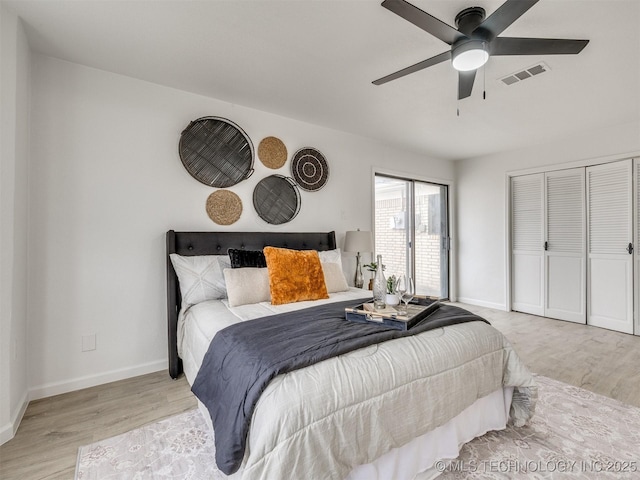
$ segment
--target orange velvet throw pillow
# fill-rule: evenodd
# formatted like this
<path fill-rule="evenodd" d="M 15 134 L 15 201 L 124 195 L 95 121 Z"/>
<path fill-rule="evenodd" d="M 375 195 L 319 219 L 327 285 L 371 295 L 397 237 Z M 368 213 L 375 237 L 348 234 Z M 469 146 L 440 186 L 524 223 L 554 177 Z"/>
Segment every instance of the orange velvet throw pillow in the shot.
<path fill-rule="evenodd" d="M 272 247 L 265 247 L 264 252 L 269 276 L 271 299 L 273 306 L 307 300 L 329 299 L 325 283 L 323 270 L 317 251 L 313 250 L 306 250 L 302 251 Z"/>

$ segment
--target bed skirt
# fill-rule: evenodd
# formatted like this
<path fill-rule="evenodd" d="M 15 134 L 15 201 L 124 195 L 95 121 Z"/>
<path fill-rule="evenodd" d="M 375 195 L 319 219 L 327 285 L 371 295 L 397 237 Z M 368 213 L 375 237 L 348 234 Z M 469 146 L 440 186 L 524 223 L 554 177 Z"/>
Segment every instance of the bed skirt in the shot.
<path fill-rule="evenodd" d="M 397 480 L 429 480 L 437 477 L 442 472 L 435 467 L 437 461 L 457 458 L 461 447 L 472 439 L 491 431 L 504 429 L 507 424 L 513 391 L 513 387 L 505 387 L 477 400 L 459 414 L 441 426 L 414 439 L 402 447 L 392 450 L 371 463 L 355 467 L 348 476 L 346 480 L 386 480 L 390 478 Z M 212 424 L 207 408 L 198 400 L 198 406 L 208 426 L 209 431 L 213 434 Z M 239 480 L 243 477 L 242 469 L 227 478 L 231 480 Z M 212 456 L 211 462 L 216 462 Z"/>

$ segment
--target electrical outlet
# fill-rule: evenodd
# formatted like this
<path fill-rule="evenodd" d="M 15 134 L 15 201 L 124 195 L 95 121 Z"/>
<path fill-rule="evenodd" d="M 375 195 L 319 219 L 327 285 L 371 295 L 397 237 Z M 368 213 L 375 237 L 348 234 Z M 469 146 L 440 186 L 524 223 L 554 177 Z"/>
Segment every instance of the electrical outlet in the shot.
<path fill-rule="evenodd" d="M 83 335 L 82 338 L 82 352 L 84 352 L 96 350 L 96 334 L 91 334 L 89 335 Z"/>

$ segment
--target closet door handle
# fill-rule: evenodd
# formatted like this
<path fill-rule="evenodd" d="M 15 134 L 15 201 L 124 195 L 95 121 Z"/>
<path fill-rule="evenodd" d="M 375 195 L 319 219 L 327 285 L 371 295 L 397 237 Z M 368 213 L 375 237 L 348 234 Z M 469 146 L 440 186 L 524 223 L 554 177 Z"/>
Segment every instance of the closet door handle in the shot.
<path fill-rule="evenodd" d="M 628 253 L 631 254 L 632 254 L 634 249 L 632 243 L 629 243 L 627 249 Z"/>
<path fill-rule="evenodd" d="M 546 240 L 544 243 L 544 250 L 547 251 L 548 249 L 548 243 Z"/>

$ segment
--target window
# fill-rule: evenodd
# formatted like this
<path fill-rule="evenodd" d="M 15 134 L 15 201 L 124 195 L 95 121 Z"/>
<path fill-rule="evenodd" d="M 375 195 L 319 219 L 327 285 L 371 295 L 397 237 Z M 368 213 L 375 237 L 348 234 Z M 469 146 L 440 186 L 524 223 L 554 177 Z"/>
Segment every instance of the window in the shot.
<path fill-rule="evenodd" d="M 414 277 L 417 294 L 448 298 L 449 294 L 448 284 L 449 272 L 448 203 L 448 186 L 385 175 L 375 174 L 375 180 L 374 231 L 376 255 L 381 255 L 385 266 L 385 276 L 406 274 Z"/>

